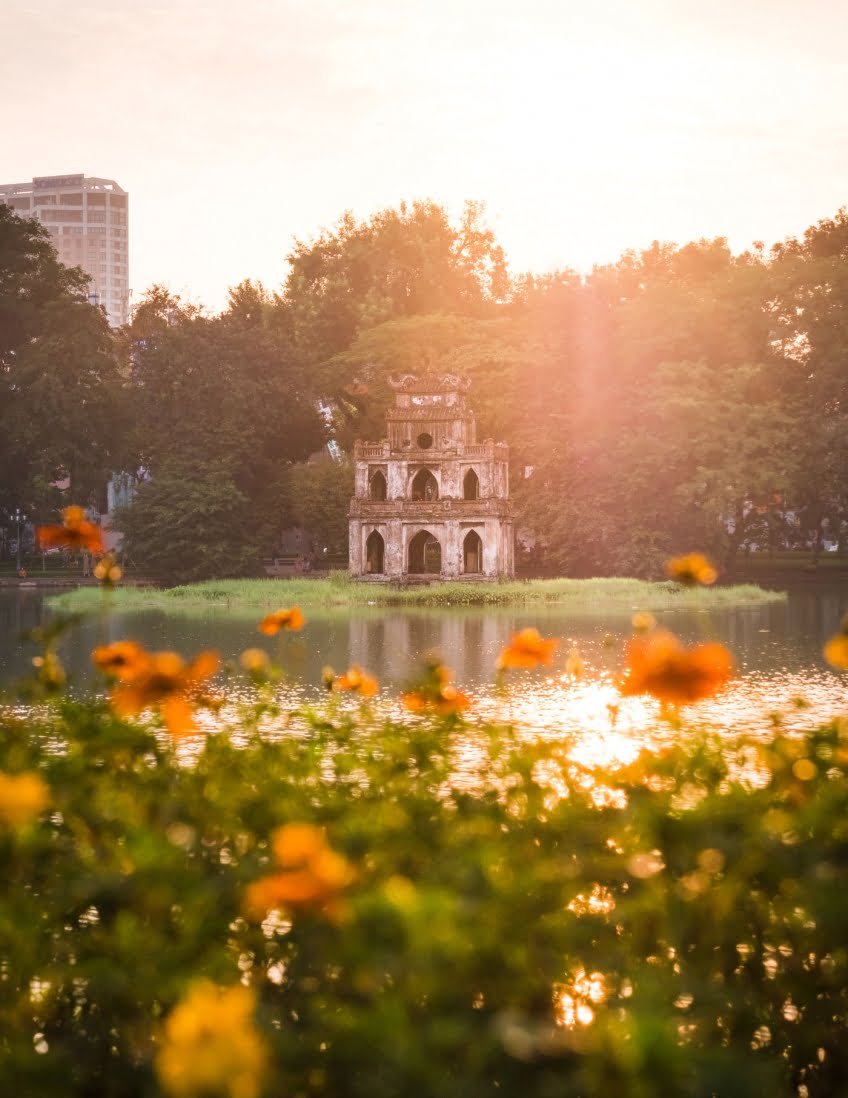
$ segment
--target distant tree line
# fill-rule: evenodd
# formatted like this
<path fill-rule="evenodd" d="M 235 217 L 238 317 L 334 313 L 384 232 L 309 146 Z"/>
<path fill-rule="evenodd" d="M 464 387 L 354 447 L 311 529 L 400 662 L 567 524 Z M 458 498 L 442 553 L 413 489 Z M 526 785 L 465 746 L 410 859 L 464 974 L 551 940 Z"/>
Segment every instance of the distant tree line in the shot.
<path fill-rule="evenodd" d="M 344 455 L 357 437 L 380 439 L 390 398 L 387 376 L 400 370 L 468 373 L 480 432 L 510 442 L 518 526 L 544 567 L 570 574 L 653 574 L 668 554 L 693 547 L 709 550 L 728 568 L 745 546 L 848 550 L 848 215 L 844 210 L 778 246 L 733 255 L 723 238 L 630 252 L 584 277 L 568 269 L 546 276 L 512 275 L 479 205 L 470 203 L 457 223 L 433 202 L 415 202 L 360 221 L 346 214 L 334 228 L 292 247 L 288 278 L 278 294 L 248 281 L 231 290 L 227 309 L 211 317 L 157 286 L 146 293 L 126 330 L 111 332 L 101 311 L 85 302 L 83 273 L 60 266 L 43 228 L 0 209 L 0 509 L 24 505 L 44 515 L 59 504 L 56 483 L 69 476 L 74 501 L 95 500 L 111 471 L 143 469 L 147 477 L 123 519 L 128 549 L 136 563 L 178 578 L 255 573 L 286 525 L 305 524 L 332 552 L 343 552 L 352 473 Z M 343 460 L 302 465 L 331 438 Z"/>

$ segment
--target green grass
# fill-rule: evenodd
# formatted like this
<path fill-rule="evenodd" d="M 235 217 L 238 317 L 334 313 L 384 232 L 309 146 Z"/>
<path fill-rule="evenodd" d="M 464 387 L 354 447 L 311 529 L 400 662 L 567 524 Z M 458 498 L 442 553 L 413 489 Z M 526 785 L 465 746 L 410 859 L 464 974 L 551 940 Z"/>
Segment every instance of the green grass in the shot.
<path fill-rule="evenodd" d="M 325 579 L 286 579 L 210 581 L 166 589 L 118 589 L 110 594 L 115 609 L 125 611 L 155 610 L 195 616 L 217 611 L 233 614 L 253 614 L 295 604 L 305 609 L 377 606 L 432 607 L 544 604 L 564 606 L 576 613 L 606 613 L 617 608 L 654 610 L 753 605 L 785 599 L 785 594 L 747 585 L 687 591 L 672 582 L 650 582 L 628 578 L 560 579 L 482 583 L 448 582 L 402 588 L 357 582 L 340 572 Z M 49 599 L 53 608 L 76 611 L 98 608 L 103 603 L 103 593 L 93 588 L 84 588 Z"/>

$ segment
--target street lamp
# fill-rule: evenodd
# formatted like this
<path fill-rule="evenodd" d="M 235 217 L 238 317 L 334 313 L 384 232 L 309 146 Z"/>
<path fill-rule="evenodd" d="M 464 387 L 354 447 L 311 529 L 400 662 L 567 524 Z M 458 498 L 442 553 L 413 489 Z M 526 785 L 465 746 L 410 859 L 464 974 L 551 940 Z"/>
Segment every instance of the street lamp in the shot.
<path fill-rule="evenodd" d="M 17 553 L 16 571 L 20 574 L 21 568 L 21 525 L 26 522 L 26 515 L 17 507 L 12 516 L 13 521 L 16 523 L 17 531 L 16 547 Z"/>

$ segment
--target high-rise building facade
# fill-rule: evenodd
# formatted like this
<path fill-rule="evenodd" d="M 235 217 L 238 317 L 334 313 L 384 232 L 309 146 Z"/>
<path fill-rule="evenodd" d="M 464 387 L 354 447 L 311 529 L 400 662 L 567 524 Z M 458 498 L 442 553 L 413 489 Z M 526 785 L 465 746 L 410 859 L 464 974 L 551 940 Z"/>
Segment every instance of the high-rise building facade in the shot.
<path fill-rule="evenodd" d="M 128 255 L 128 194 L 114 180 L 77 175 L 34 177 L 30 183 L 0 185 L 0 202 L 10 206 L 18 216 L 38 219 L 50 233 L 61 262 L 69 266 L 80 266 L 92 277 L 89 292 L 93 300 L 105 308 L 110 324 L 116 326 L 127 323 L 129 308 Z"/>

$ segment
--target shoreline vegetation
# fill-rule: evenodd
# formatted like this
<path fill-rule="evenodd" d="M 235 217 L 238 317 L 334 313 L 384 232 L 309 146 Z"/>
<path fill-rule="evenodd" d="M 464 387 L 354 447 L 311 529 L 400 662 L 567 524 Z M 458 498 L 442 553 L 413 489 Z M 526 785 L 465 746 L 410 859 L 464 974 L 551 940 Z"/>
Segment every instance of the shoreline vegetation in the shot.
<path fill-rule="evenodd" d="M 325 579 L 244 579 L 209 581 L 164 589 L 148 588 L 120 588 L 108 593 L 109 608 L 127 612 L 155 611 L 192 616 L 218 612 L 251 614 L 293 604 L 305 609 L 385 607 L 414 608 L 441 608 L 485 606 L 561 606 L 580 614 L 607 613 L 618 608 L 627 613 L 633 610 L 706 609 L 727 606 L 754 606 L 786 599 L 786 592 L 768 590 L 749 584 L 687 590 L 672 581 L 654 582 L 625 578 L 572 579 L 568 578 L 490 583 L 451 582 L 400 586 L 359 582 L 340 572 Z M 55 609 L 72 612 L 95 610 L 104 605 L 104 594 L 96 588 L 81 588 L 49 599 Z"/>
<path fill-rule="evenodd" d="M 848 1071 L 843 1005 L 848 995 L 844 945 L 845 827 L 848 804 L 848 725 L 838 719 L 788 737 L 776 725 L 769 739 L 710 735 L 667 709 L 640 743 L 611 736 L 599 754 L 581 761 L 572 737 L 525 737 L 515 725 L 478 718 L 444 666 L 429 662 L 401 699 L 412 719 L 399 723 L 374 699 L 377 683 L 355 666 L 335 678 L 322 704 L 290 709 L 273 695 L 280 668 L 253 648 L 238 663 L 256 694 L 221 717 L 215 732 L 194 724 L 194 709 L 219 706 L 204 686 L 218 666 L 213 651 L 184 660 L 125 639 L 93 650 L 94 663 L 112 682 L 109 698 L 69 703 L 51 636 L 29 684 L 44 706 L 22 717 L 0 710 L 0 842 L 6 887 L 0 900 L 3 952 L 9 959 L 0 997 L 0 1092 L 74 1098 L 106 1093 L 127 1098 L 251 1098 L 283 1094 L 369 1098 L 508 1094 L 531 1098 L 621 1095 L 822 1096 L 843 1093 Z M 671 634 L 655 629 L 630 650 L 628 691 L 676 707 L 713 694 L 725 680 L 721 645 L 680 646 Z M 508 675 L 549 663 L 553 643 L 528 628 L 514 635 L 495 666 Z M 848 667 L 848 630 L 831 639 L 833 667 Z M 269 735 L 269 723 L 302 719 L 307 735 Z M 270 624 L 297 632 L 300 622 L 290 610 Z"/>

